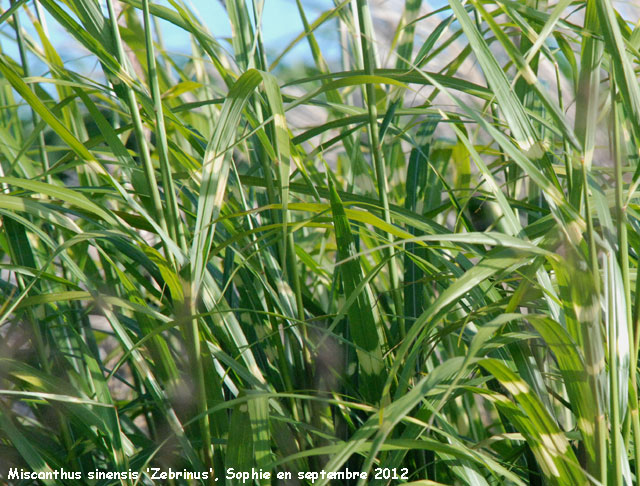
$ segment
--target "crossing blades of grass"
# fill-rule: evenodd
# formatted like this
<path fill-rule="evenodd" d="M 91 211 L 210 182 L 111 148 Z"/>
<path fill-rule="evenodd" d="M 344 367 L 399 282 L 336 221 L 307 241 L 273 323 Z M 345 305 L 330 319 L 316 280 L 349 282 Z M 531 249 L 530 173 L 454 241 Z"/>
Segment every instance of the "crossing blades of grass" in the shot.
<path fill-rule="evenodd" d="M 151 486 L 146 468 L 211 473 L 209 480 L 169 479 L 170 486 L 228 484 L 225 469 L 270 471 L 272 477 L 251 484 L 279 484 L 278 471 L 304 486 L 347 480 L 304 476 L 314 472 L 367 472 L 353 484 L 532 485 L 632 485 L 640 465 L 637 362 L 640 339 L 638 170 L 640 97 L 636 70 L 640 37 L 634 2 L 472 0 L 383 2 L 339 0 L 318 6 L 309 0 L 200 2 L 133 0 L 17 0 L 1 13 L 0 119 L 0 464 L 35 472 L 80 471 L 84 485 L 88 471 L 141 472 L 139 480 L 101 481 L 100 485 Z M 214 10 L 232 31 L 228 39 L 195 10 Z M 286 42 L 271 40 L 275 28 Z M 25 482 L 0 477 L 11 486 Z"/>

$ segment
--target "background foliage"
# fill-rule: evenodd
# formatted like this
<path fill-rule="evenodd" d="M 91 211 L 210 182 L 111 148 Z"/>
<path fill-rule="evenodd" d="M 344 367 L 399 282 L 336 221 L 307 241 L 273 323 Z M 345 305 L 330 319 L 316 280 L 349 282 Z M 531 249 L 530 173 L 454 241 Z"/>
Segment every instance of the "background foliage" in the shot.
<path fill-rule="evenodd" d="M 408 480 L 370 479 L 357 484 L 538 485 L 634 485 L 640 460 L 637 386 L 639 211 L 640 88 L 638 80 L 640 29 L 631 11 L 609 0 L 499 0 L 452 0 L 437 9 L 420 0 L 395 3 L 399 20 L 388 36 L 375 5 L 363 0 L 342 0 L 316 17 L 300 1 L 292 2 L 306 29 L 279 53 L 265 49 L 260 24 L 263 1 L 225 1 L 233 37 L 216 39 L 181 0 L 161 5 L 144 0 L 15 0 L 1 15 L 4 53 L 0 55 L 1 221 L 0 465 L 37 471 L 144 471 L 149 468 L 215 472 L 222 484 L 225 469 L 299 472 L 407 468 Z M 53 45 L 45 19 L 66 31 L 95 68 L 89 74 Z M 184 61 L 165 49 L 161 30 L 168 23 L 179 28 L 192 50 Z M 297 43 L 309 47 L 309 65 L 289 65 L 285 53 Z M 144 473 L 139 481 L 100 481 L 87 484 L 153 484 Z M 335 35 L 317 38 L 323 28 Z"/>

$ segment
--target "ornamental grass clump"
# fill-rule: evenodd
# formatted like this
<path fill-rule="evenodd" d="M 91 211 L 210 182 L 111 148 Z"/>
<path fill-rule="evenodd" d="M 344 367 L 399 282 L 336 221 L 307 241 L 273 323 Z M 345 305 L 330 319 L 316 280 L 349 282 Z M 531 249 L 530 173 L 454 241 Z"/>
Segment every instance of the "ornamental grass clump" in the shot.
<path fill-rule="evenodd" d="M 636 484 L 640 461 L 637 369 L 639 341 L 640 169 L 639 9 L 629 2 L 548 0 L 338 1 L 333 3 L 289 2 L 303 26 L 288 46 L 264 41 L 263 14 L 269 1 L 223 1 L 232 36 L 221 39 L 182 0 L 15 0 L 0 15 L 0 225 L 0 475 L 9 485 L 71 485 L 358 484 L 614 486 Z M 167 47 L 167 30 L 191 50 L 177 55 Z"/>

